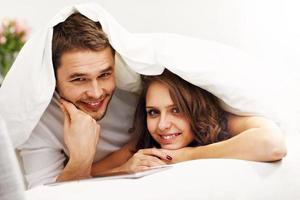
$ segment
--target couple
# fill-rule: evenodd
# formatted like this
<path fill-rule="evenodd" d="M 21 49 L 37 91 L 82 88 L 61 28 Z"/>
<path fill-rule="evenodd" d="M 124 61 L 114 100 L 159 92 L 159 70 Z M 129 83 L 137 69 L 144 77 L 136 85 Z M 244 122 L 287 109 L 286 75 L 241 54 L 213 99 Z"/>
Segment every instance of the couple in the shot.
<path fill-rule="evenodd" d="M 138 95 L 116 88 L 115 63 L 114 57 L 116 53 L 102 29 L 100 23 L 91 20 L 76 12 L 54 27 L 52 43 L 52 59 L 56 81 L 56 90 L 50 104 L 31 134 L 27 141 L 18 147 L 23 162 L 26 179 L 30 187 L 55 181 L 73 180 L 90 177 L 104 173 L 124 170 L 135 171 L 143 170 L 153 166 L 175 163 L 188 160 L 204 158 L 231 158 L 260 161 L 273 161 L 282 159 L 286 152 L 282 134 L 280 130 L 275 123 L 265 118 L 256 116 L 246 117 L 237 116 L 226 112 L 220 107 L 216 97 L 204 90 L 189 83 L 166 69 L 161 75 L 153 76 L 142 76 L 142 92 Z"/>

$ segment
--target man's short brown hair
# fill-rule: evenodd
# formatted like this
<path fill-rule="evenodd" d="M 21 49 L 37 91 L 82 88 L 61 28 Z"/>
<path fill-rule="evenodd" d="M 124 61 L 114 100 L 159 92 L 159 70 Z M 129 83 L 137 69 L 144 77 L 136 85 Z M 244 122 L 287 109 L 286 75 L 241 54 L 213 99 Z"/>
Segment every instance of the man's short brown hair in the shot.
<path fill-rule="evenodd" d="M 100 51 L 108 47 L 112 48 L 112 52 L 114 55 L 114 50 L 111 46 L 108 39 L 107 35 L 103 31 L 101 26 L 99 22 L 95 22 L 91 20 L 79 13 L 74 13 L 68 17 L 65 21 L 60 23 L 55 26 L 53 31 L 52 48 L 52 56 L 53 66 L 56 74 L 56 69 L 60 66 L 61 56 L 65 53 L 71 51 L 83 50 Z"/>

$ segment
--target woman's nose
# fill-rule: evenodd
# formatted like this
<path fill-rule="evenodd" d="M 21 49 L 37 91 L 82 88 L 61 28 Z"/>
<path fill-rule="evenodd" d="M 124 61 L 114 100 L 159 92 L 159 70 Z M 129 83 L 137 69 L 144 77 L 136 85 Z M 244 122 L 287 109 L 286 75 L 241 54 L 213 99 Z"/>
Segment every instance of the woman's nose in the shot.
<path fill-rule="evenodd" d="M 158 127 L 160 131 L 163 131 L 169 128 L 170 128 L 171 124 L 171 122 L 168 116 L 163 114 L 162 114 L 159 121 Z"/>

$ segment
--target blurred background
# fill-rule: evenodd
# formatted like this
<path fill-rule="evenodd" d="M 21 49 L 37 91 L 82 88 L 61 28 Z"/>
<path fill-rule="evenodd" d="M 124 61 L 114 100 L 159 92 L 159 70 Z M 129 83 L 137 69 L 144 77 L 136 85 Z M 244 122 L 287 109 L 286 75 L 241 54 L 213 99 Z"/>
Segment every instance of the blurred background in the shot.
<path fill-rule="evenodd" d="M 112 0 L 93 0 L 100 4 L 116 18 L 118 22 L 131 32 L 167 32 L 178 33 L 221 42 L 241 49 L 259 58 L 264 59 L 273 64 L 273 68 L 280 67 L 284 67 L 285 71 L 293 71 L 283 76 L 294 76 L 299 78 L 300 67 L 300 27 L 299 23 L 300 15 L 300 2 L 296 0 L 215 0 L 130 0 L 123 1 Z M 82 0 L 54 0 L 50 1 L 40 0 L 8 0 L 10 1 L 1 0 L 0 15 L 0 20 L 2 23 L 10 19 L 15 19 L 23 21 L 29 36 L 41 27 L 45 25 L 57 12 L 66 6 L 78 3 L 91 2 Z"/>

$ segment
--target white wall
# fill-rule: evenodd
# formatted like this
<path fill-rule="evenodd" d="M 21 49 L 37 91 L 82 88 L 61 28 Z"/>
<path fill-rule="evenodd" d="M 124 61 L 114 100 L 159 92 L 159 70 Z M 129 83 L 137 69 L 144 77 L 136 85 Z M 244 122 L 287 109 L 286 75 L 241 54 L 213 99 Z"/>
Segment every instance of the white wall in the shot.
<path fill-rule="evenodd" d="M 207 0 L 97 0 L 97 2 L 104 6 L 124 27 L 133 32 L 174 32 L 219 41 L 235 46 L 257 56 L 269 59 L 290 68 L 300 68 L 300 3 L 296 0 Z M 43 25 L 63 7 L 77 3 L 88 2 L 83 0 L 53 0 L 49 1 L 41 0 L 0 0 L 0 19 L 4 17 L 16 17 L 25 19 L 34 31 Z"/>

